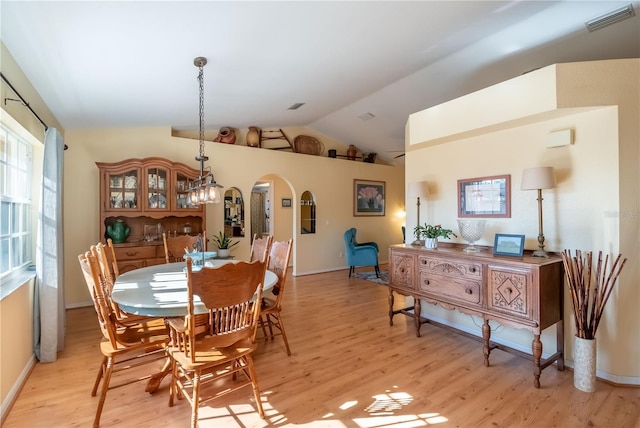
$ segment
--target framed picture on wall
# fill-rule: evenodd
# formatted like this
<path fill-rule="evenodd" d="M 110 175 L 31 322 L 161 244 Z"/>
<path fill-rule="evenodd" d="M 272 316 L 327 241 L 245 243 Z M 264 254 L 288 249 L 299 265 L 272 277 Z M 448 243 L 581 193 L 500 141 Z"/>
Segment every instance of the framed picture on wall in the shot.
<path fill-rule="evenodd" d="M 386 198 L 385 182 L 381 181 L 377 181 L 354 179 L 353 212 L 354 216 L 385 216 L 385 196 Z"/>
<path fill-rule="evenodd" d="M 520 257 L 523 255 L 525 235 L 503 234 L 496 234 L 495 237 L 493 249 L 493 254 L 498 255 L 513 256 Z"/>
<path fill-rule="evenodd" d="M 492 176 L 458 180 L 458 217 L 491 217 L 510 218 L 511 214 L 510 191 L 511 187 L 510 182 L 510 175 L 502 175 L 498 176 Z"/>
<path fill-rule="evenodd" d="M 290 198 L 282 198 L 281 206 L 284 208 L 291 208 L 292 206 L 292 199 Z"/>

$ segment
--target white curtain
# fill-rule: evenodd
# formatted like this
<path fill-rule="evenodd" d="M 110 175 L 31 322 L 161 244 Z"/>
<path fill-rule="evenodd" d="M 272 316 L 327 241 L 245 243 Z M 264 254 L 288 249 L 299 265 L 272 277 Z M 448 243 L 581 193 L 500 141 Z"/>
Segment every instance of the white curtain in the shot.
<path fill-rule="evenodd" d="M 63 264 L 64 266 L 62 214 L 63 168 L 63 158 L 64 142 L 59 132 L 54 128 L 48 128 L 45 135 L 44 157 L 38 225 L 36 259 L 36 289 L 34 295 L 34 348 L 36 355 L 40 362 L 54 362 L 57 358 L 57 352 L 64 348 L 65 321 Z"/>

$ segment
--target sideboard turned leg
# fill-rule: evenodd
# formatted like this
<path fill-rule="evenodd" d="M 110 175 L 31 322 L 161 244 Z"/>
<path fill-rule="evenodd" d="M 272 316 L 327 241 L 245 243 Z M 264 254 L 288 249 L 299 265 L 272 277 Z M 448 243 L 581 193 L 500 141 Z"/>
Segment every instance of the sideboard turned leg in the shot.
<path fill-rule="evenodd" d="M 420 319 L 421 315 L 421 303 L 419 298 L 414 296 L 414 319 L 416 330 L 416 336 L 420 338 L 420 331 L 421 323 Z"/>
<path fill-rule="evenodd" d="M 490 342 L 491 330 L 488 319 L 485 319 L 482 328 L 482 333 L 484 344 L 483 343 L 484 365 L 485 367 L 489 367 L 489 358 L 491 350 L 490 346 Z"/>
<path fill-rule="evenodd" d="M 393 319 L 394 313 L 393 309 L 394 305 L 394 298 L 393 291 L 390 287 L 389 291 L 389 295 L 388 299 L 389 305 L 389 325 L 393 327 Z"/>
<path fill-rule="evenodd" d="M 540 375 L 541 373 L 540 362 L 542 351 L 543 346 L 540 340 L 540 335 L 535 333 L 532 343 L 532 349 L 534 366 L 533 370 L 534 370 L 534 388 L 540 388 Z"/>
<path fill-rule="evenodd" d="M 562 371 L 564 370 L 564 324 L 562 319 L 556 325 L 557 352 L 560 354 L 557 360 L 557 370 Z"/>

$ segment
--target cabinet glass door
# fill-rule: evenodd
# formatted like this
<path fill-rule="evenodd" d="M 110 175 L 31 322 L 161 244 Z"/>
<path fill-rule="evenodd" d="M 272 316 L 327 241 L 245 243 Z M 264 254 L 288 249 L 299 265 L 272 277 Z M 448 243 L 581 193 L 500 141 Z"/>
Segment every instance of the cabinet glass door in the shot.
<path fill-rule="evenodd" d="M 176 187 L 175 198 L 176 210 L 187 209 L 195 209 L 199 208 L 198 205 L 192 204 L 188 197 L 188 191 L 192 184 L 192 179 L 181 172 L 177 172 L 176 175 L 175 185 Z"/>
<path fill-rule="evenodd" d="M 169 210 L 168 202 L 169 203 L 167 196 L 168 194 L 168 187 L 169 183 L 168 176 L 168 172 L 166 169 L 158 168 L 147 168 L 147 185 L 148 193 L 147 198 L 148 208 L 152 210 Z"/>
<path fill-rule="evenodd" d="M 137 168 L 120 174 L 108 173 L 107 181 L 109 188 L 108 192 L 109 198 L 109 210 L 140 210 L 138 198 L 138 191 L 139 187 L 138 172 Z"/>

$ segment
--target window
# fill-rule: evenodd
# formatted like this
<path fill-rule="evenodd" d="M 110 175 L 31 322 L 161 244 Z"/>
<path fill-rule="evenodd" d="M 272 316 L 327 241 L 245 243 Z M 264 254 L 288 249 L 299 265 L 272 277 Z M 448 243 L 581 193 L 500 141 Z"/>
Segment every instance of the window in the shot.
<path fill-rule="evenodd" d="M 31 207 L 32 151 L 31 144 L 2 124 L 0 130 L 0 278 L 5 278 L 15 272 L 25 269 L 32 261 L 32 211 Z"/>

